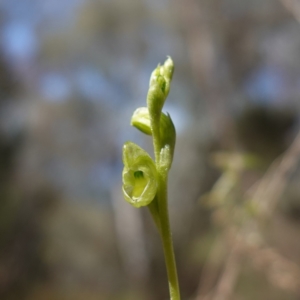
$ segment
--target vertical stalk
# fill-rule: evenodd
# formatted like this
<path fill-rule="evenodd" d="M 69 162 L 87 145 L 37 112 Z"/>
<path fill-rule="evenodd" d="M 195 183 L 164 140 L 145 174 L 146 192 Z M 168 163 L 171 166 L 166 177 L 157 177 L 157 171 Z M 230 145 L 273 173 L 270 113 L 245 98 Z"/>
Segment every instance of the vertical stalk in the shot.
<path fill-rule="evenodd" d="M 158 189 L 156 199 L 158 206 L 158 216 L 159 222 L 154 218 L 156 225 L 160 224 L 159 225 L 158 229 L 161 237 L 163 248 L 168 279 L 170 296 L 170 300 L 180 300 L 180 293 L 177 272 L 175 257 L 174 252 L 171 232 L 169 219 L 167 191 L 168 171 L 160 166 L 160 152 L 161 148 L 160 125 L 160 116 L 151 120 L 152 125 L 153 141 L 154 150 L 155 156 L 156 166 L 158 174 Z"/>
<path fill-rule="evenodd" d="M 160 114 L 155 114 L 155 113 L 152 115 L 150 115 L 152 131 L 153 140 L 154 152 L 155 156 L 156 166 L 158 166 L 160 161 L 161 140 L 160 133 Z"/>
<path fill-rule="evenodd" d="M 167 183 L 168 177 L 166 172 L 159 170 L 159 175 L 158 200 L 159 207 L 160 229 L 160 233 L 162 241 L 164 253 L 165 261 L 167 272 L 169 285 L 170 297 L 171 300 L 180 300 L 180 293 L 178 281 L 177 271 L 172 239 L 170 227 L 168 208 L 167 193 Z"/>

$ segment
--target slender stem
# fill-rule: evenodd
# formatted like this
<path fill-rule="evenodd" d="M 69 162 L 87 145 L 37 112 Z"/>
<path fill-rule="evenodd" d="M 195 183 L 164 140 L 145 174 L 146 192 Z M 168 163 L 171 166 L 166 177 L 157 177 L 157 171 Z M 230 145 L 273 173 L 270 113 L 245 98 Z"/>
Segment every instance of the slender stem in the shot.
<path fill-rule="evenodd" d="M 152 133 L 153 139 L 154 152 L 155 156 L 156 165 L 158 166 L 158 165 L 160 161 L 161 140 L 160 131 L 160 117 L 161 113 L 158 113 L 154 111 L 154 112 L 150 114 L 151 126 Z"/>
<path fill-rule="evenodd" d="M 155 223 L 158 230 L 159 232 L 160 230 L 160 219 L 158 206 L 158 202 L 157 195 L 153 200 L 148 206 L 150 212 Z"/>
<path fill-rule="evenodd" d="M 160 171 L 159 174 L 158 202 L 159 206 L 160 226 L 160 233 L 164 250 L 165 262 L 167 270 L 168 279 L 169 283 L 170 299 L 173 300 L 180 300 L 180 294 L 178 280 L 176 264 L 171 233 L 170 226 L 168 209 L 167 192 L 167 173 L 163 171 Z"/>
<path fill-rule="evenodd" d="M 154 149 L 155 158 L 158 175 L 158 188 L 157 195 L 155 200 L 157 205 L 156 209 L 153 207 L 150 208 L 151 213 L 158 228 L 161 238 L 163 246 L 166 267 L 167 271 L 169 286 L 170 296 L 170 300 L 180 300 L 180 295 L 177 272 L 176 264 L 171 233 L 170 227 L 168 207 L 167 190 L 168 170 L 161 168 L 161 161 L 160 154 L 161 148 L 160 123 L 160 113 L 158 114 L 154 113 L 150 114 L 151 121 L 151 125 Z M 158 215 L 158 221 L 157 218 L 157 213 Z"/>

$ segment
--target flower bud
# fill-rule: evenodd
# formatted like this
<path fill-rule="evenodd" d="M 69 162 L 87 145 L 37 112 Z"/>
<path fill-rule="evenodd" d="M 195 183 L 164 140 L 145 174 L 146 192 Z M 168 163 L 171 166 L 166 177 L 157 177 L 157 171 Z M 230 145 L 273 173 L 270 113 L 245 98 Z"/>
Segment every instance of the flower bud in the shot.
<path fill-rule="evenodd" d="M 172 79 L 172 78 L 174 71 L 174 64 L 172 59 L 169 55 L 167 59 L 165 62 L 163 67 L 164 73 L 165 78 L 167 78 L 170 82 Z"/>
<path fill-rule="evenodd" d="M 163 76 L 159 75 L 153 75 L 155 76 L 151 76 L 149 90 L 148 89 L 147 100 L 147 104 L 150 111 L 154 114 L 159 115 L 162 110 L 164 103 L 166 99 L 166 82 Z M 160 69 L 160 66 L 156 67 Z M 155 69 L 152 74 L 155 73 Z"/>
<path fill-rule="evenodd" d="M 176 138 L 176 134 L 175 127 L 169 114 L 161 113 L 160 118 L 160 131 L 161 145 L 163 149 L 167 144 L 169 148 L 167 151 L 168 155 L 170 155 L 169 161 L 172 161 L 175 146 Z M 152 135 L 151 125 L 149 111 L 147 107 L 141 107 L 136 110 L 133 114 L 131 121 L 131 125 L 135 127 L 144 133 L 148 135 Z"/>
<path fill-rule="evenodd" d="M 168 164 L 167 162 L 168 169 L 170 169 L 173 159 L 174 152 L 176 139 L 176 132 L 175 127 L 171 118 L 169 114 L 163 114 L 161 115 L 160 134 L 162 143 L 162 147 L 161 154 L 163 150 L 164 152 L 164 156 L 161 156 L 161 160 L 165 158 L 162 158 L 168 156 Z M 167 147 L 168 148 L 164 150 L 163 149 Z"/>
<path fill-rule="evenodd" d="M 150 78 L 149 89 L 147 97 L 147 102 L 150 113 L 158 115 L 160 114 L 167 96 L 168 96 L 170 88 L 170 82 L 171 82 L 174 70 L 174 65 L 172 60 L 169 56 L 168 58 L 162 66 L 158 65 L 156 69 L 152 73 Z"/>
<path fill-rule="evenodd" d="M 174 64 L 171 58 L 172 57 L 168 57 L 163 66 L 161 67 L 160 72 L 160 73 L 164 78 L 166 82 L 165 92 L 166 96 L 168 95 L 170 88 L 170 82 L 171 82 L 174 70 Z"/>
<path fill-rule="evenodd" d="M 160 71 L 161 70 L 161 66 L 159 63 L 158 65 L 153 71 L 151 74 L 149 83 L 149 87 L 150 87 L 155 84 L 155 83 L 159 81 L 158 78 L 160 78 L 160 80 L 163 80 L 163 76 Z"/>
<path fill-rule="evenodd" d="M 155 165 L 152 159 L 145 150 L 144 150 L 137 145 L 131 142 L 126 142 L 123 147 L 123 159 L 124 167 L 122 175 L 123 183 L 122 189 L 125 200 L 131 204 L 136 207 L 146 206 L 151 203 L 155 196 L 157 191 L 157 173 Z"/>
<path fill-rule="evenodd" d="M 131 125 L 135 127 L 142 132 L 148 135 L 152 135 L 150 119 L 149 112 L 147 107 L 141 107 L 137 109 L 136 109 L 131 119 Z"/>

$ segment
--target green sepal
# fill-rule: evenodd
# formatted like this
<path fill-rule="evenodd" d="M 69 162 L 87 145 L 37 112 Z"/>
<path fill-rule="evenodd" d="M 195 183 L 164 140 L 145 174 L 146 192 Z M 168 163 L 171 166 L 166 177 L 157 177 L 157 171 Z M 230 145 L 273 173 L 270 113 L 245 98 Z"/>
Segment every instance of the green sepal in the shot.
<path fill-rule="evenodd" d="M 148 206 L 154 198 L 157 192 L 157 173 L 156 169 L 155 164 L 152 159 L 147 152 L 137 145 L 131 142 L 126 142 L 123 147 L 123 159 L 124 167 L 122 175 L 123 184 L 122 189 L 125 200 L 131 204 L 135 207 Z"/>

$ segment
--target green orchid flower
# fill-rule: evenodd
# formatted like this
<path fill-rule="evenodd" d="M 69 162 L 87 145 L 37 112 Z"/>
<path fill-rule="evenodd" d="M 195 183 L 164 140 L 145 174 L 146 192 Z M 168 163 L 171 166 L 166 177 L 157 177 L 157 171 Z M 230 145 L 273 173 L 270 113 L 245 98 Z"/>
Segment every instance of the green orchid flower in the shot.
<path fill-rule="evenodd" d="M 147 152 L 137 145 L 131 142 L 126 142 L 123 147 L 123 159 L 124 167 L 122 175 L 123 181 L 123 185 L 122 189 L 125 200 L 131 204 L 135 207 L 147 206 L 151 203 L 155 196 L 157 192 L 157 173 L 156 169 L 155 164 L 152 159 Z"/>

